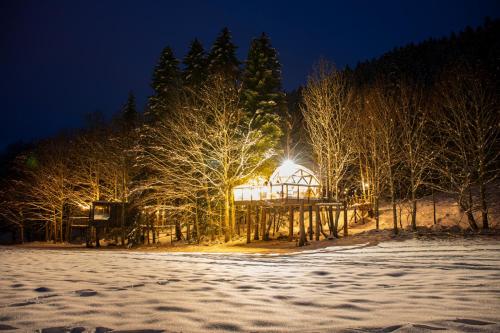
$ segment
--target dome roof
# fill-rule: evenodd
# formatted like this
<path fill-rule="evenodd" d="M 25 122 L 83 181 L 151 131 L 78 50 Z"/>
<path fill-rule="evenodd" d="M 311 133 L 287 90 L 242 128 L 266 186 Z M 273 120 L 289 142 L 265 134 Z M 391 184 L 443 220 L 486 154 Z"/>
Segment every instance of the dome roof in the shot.
<path fill-rule="evenodd" d="M 290 160 L 286 160 L 283 164 L 276 169 L 270 178 L 270 182 L 273 184 L 297 184 L 317 186 L 319 185 L 319 182 L 313 171 L 301 165 L 297 164 Z"/>

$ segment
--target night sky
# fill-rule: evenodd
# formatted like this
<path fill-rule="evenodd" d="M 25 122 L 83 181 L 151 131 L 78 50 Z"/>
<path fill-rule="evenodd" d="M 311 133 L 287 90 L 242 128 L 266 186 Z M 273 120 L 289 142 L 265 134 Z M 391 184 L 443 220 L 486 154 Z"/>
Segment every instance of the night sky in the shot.
<path fill-rule="evenodd" d="M 0 123 L 0 148 L 17 140 L 27 140 L 55 134 L 63 128 L 81 126 L 83 117 L 88 112 L 101 111 L 109 117 L 120 109 L 126 100 L 129 89 L 137 95 L 139 109 L 143 110 L 146 99 L 153 92 L 149 86 L 152 71 L 162 49 L 170 44 L 179 59 L 185 56 L 189 42 L 195 37 L 199 38 L 207 51 L 222 27 L 227 26 L 232 32 L 240 60 L 244 60 L 251 39 L 266 31 L 279 53 L 283 68 L 283 85 L 286 90 L 291 90 L 304 83 L 313 63 L 323 56 L 333 61 L 339 66 L 354 65 L 358 62 L 378 56 L 395 47 L 433 37 L 441 37 L 470 25 L 474 27 L 482 23 L 485 16 L 496 18 L 500 16 L 500 1 L 309 1 L 169 1 L 44 1 L 0 0 L 0 104 L 2 115 Z"/>

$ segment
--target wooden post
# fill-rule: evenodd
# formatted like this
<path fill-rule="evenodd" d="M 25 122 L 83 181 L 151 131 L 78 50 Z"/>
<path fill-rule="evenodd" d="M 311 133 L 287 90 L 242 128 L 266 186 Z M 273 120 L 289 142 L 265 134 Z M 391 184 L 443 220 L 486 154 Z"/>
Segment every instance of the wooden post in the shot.
<path fill-rule="evenodd" d="M 264 240 L 265 240 L 266 227 L 266 223 L 267 215 L 266 209 L 264 206 L 261 210 L 261 239 Z"/>
<path fill-rule="evenodd" d="M 299 242 L 299 246 L 302 246 L 306 245 L 307 239 L 306 232 L 305 232 L 304 213 L 304 205 L 303 201 L 301 201 L 299 211 L 299 225 L 300 235 Z"/>
<path fill-rule="evenodd" d="M 315 240 L 318 241 L 319 241 L 320 229 L 321 218 L 320 207 L 319 205 L 316 205 L 316 216 L 315 233 Z"/>
<path fill-rule="evenodd" d="M 344 221 L 344 237 L 347 237 L 348 235 L 348 225 L 347 208 L 347 201 L 344 201 L 343 209 Z"/>
<path fill-rule="evenodd" d="M 247 215 L 246 219 L 247 229 L 247 243 L 250 243 L 251 241 L 251 206 L 249 205 L 247 205 Z"/>
<path fill-rule="evenodd" d="M 293 241 L 293 223 L 294 225 L 293 217 L 294 211 L 293 206 L 290 206 L 289 211 L 289 240 L 290 242 Z"/>
<path fill-rule="evenodd" d="M 308 208 L 309 227 L 309 239 L 312 240 L 313 238 L 313 227 L 312 214 L 313 208 L 311 203 Z"/>
<path fill-rule="evenodd" d="M 262 207 L 256 206 L 256 216 L 255 220 L 254 235 L 254 240 L 259 240 L 259 218 L 261 214 L 258 214 L 262 212 Z"/>

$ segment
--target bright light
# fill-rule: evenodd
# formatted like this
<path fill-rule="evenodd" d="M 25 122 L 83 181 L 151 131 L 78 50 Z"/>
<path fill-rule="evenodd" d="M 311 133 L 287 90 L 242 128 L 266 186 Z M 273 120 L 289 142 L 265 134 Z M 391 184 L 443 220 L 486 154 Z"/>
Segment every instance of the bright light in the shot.
<path fill-rule="evenodd" d="M 291 160 L 288 159 L 284 161 L 280 167 L 279 174 L 280 177 L 287 177 L 291 175 L 295 172 L 297 168 L 295 163 Z"/>

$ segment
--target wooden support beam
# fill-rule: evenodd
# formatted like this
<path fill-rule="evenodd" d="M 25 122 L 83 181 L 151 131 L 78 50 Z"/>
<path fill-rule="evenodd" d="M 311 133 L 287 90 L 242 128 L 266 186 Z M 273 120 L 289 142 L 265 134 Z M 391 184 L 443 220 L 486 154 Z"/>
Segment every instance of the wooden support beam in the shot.
<path fill-rule="evenodd" d="M 316 206 L 316 216 L 315 233 L 315 240 L 318 241 L 319 241 L 320 233 L 320 227 L 321 219 L 320 206 Z"/>
<path fill-rule="evenodd" d="M 294 220 L 293 222 L 294 216 L 293 218 L 294 210 L 293 206 L 290 206 L 289 209 L 289 241 L 292 242 L 293 240 L 293 228 Z"/>
<path fill-rule="evenodd" d="M 303 246 L 306 245 L 307 241 L 307 238 L 305 230 L 304 215 L 304 205 L 303 201 L 300 205 L 299 212 L 299 225 L 300 235 L 299 242 L 299 246 Z"/>
<path fill-rule="evenodd" d="M 308 210 L 309 228 L 309 240 L 312 240 L 313 238 L 313 221 L 312 215 L 313 209 L 312 205 L 310 205 L 308 206 Z"/>
<path fill-rule="evenodd" d="M 249 205 L 247 205 L 247 214 L 246 218 L 247 230 L 247 243 L 250 243 L 251 241 L 251 206 Z"/>
<path fill-rule="evenodd" d="M 261 239 L 264 240 L 265 240 L 266 226 L 266 221 L 267 215 L 266 208 L 261 208 Z"/>
<path fill-rule="evenodd" d="M 262 207 L 257 205 L 256 208 L 255 224 L 254 231 L 254 240 L 259 240 L 259 218 L 261 214 L 258 214 L 262 212 Z"/>

